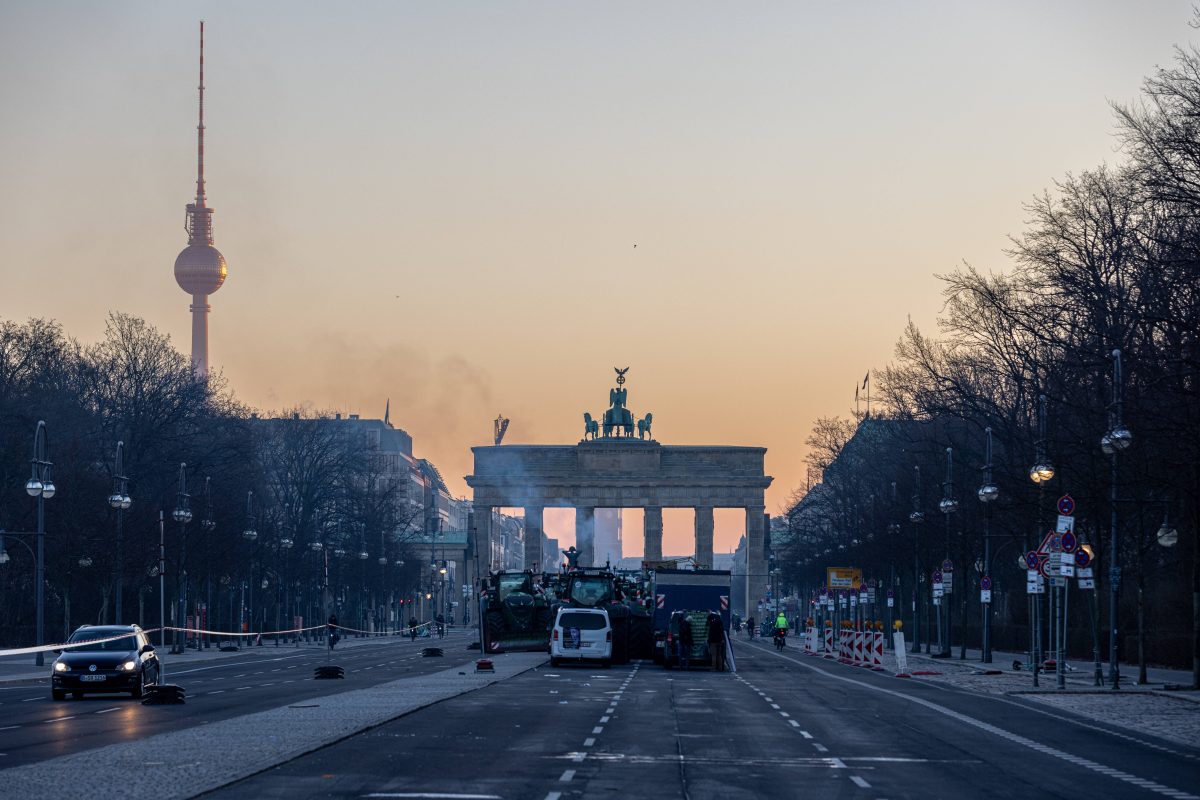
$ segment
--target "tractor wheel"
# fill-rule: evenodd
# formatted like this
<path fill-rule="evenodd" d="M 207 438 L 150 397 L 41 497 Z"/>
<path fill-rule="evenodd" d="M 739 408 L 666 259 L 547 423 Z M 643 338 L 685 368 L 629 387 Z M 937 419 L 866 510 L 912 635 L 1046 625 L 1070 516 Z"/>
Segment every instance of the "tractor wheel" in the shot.
<path fill-rule="evenodd" d="M 503 612 L 497 611 L 489 611 L 485 618 L 485 626 L 487 637 L 487 645 L 493 645 L 501 641 L 505 632 L 505 621 Z"/>
<path fill-rule="evenodd" d="M 630 616 L 629 639 L 629 656 L 633 659 L 653 659 L 655 650 L 652 622 L 648 616 Z"/>

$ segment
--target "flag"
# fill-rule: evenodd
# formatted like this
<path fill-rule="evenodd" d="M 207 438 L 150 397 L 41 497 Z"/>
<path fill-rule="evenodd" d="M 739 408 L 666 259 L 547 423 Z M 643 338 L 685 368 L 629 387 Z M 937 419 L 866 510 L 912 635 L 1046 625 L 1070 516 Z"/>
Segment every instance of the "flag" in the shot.
<path fill-rule="evenodd" d="M 869 370 L 868 372 L 864 378 L 864 380 L 862 386 L 863 389 L 866 389 L 868 385 L 869 381 Z"/>
<path fill-rule="evenodd" d="M 855 399 L 856 405 L 859 401 L 859 388 L 856 384 L 855 397 Z"/>

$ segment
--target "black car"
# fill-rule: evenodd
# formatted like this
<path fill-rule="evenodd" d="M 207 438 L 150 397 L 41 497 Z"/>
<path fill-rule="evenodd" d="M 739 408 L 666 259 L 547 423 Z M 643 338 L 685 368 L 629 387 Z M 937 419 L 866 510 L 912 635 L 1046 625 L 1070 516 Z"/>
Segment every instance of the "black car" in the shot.
<path fill-rule="evenodd" d="M 134 698 L 140 698 L 146 686 L 158 683 L 160 675 L 160 663 L 145 633 L 136 625 L 108 626 L 84 626 L 75 631 L 68 641 L 72 643 L 117 638 L 63 650 L 52 666 L 52 696 L 54 700 L 64 700 L 68 691 L 77 698 L 89 693 L 130 692 Z"/>

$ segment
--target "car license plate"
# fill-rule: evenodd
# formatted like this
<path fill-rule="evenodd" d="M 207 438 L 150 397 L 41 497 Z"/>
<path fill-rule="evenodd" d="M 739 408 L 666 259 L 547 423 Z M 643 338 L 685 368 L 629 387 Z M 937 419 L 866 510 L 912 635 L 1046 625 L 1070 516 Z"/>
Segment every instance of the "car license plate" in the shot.
<path fill-rule="evenodd" d="M 106 680 L 106 676 L 102 675 L 90 675 L 82 675 L 80 680 L 84 682 L 101 682 Z"/>

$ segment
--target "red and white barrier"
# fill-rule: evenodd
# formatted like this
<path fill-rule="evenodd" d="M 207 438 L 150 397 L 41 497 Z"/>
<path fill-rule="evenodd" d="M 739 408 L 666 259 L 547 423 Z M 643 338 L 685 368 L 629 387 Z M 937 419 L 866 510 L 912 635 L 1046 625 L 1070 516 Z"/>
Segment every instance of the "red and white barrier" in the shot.
<path fill-rule="evenodd" d="M 876 671 L 883 671 L 884 632 L 880 631 L 876 631 L 873 635 L 873 642 L 871 664 L 871 668 Z"/>
<path fill-rule="evenodd" d="M 833 629 L 831 625 L 827 625 L 824 630 L 824 634 L 823 641 L 824 645 L 823 649 L 825 658 L 829 659 L 833 659 Z"/>

